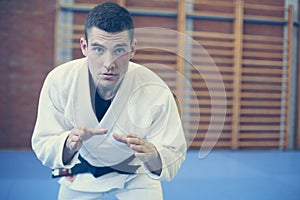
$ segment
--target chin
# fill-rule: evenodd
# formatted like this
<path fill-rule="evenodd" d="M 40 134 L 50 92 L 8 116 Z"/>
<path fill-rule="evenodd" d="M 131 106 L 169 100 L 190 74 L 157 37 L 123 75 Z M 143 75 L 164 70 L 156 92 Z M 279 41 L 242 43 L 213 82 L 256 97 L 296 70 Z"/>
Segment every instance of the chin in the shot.
<path fill-rule="evenodd" d="M 116 80 L 103 80 L 100 82 L 100 86 L 105 87 L 112 87 L 116 85 L 118 81 Z"/>

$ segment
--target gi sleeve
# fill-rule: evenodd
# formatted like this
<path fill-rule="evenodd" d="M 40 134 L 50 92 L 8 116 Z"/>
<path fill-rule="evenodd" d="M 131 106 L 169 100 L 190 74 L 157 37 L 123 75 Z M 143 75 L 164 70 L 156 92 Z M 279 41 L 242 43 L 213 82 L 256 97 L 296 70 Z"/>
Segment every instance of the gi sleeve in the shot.
<path fill-rule="evenodd" d="M 64 144 L 72 128 L 69 124 L 68 120 L 65 116 L 65 106 L 67 101 L 67 97 L 63 93 L 57 84 L 52 73 L 50 73 L 45 80 L 44 84 L 41 91 L 39 101 L 37 118 L 34 130 L 32 137 L 32 147 L 38 159 L 42 161 L 43 165 L 53 169 L 56 168 L 69 168 L 75 165 L 78 161 L 78 155 L 75 155 L 73 159 L 69 165 L 64 165 L 62 158 Z"/>
<path fill-rule="evenodd" d="M 183 129 L 181 121 L 176 104 L 172 94 L 170 93 L 165 97 L 161 96 L 160 98 L 166 98 L 162 101 L 164 102 L 160 109 L 155 115 L 156 119 L 153 125 L 160 127 L 158 133 L 149 134 L 146 139 L 150 142 L 154 144 L 158 152 L 162 162 L 162 170 L 160 175 L 157 175 L 149 171 L 145 165 L 147 172 L 148 176 L 154 179 L 163 180 L 169 181 L 173 179 L 177 173 L 182 163 L 185 159 L 187 147 Z"/>

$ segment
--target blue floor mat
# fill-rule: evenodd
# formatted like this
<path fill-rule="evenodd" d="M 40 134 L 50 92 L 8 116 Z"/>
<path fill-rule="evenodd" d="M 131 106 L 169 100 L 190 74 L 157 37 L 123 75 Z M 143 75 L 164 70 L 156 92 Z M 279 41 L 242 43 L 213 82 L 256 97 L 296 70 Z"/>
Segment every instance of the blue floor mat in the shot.
<path fill-rule="evenodd" d="M 186 160 L 175 179 L 170 182 L 163 182 L 164 200 L 196 200 L 200 199 L 209 200 L 251 200 L 255 199 L 270 200 L 300 200 L 300 151 L 212 151 L 208 156 L 203 159 L 199 159 L 197 151 L 188 151 Z M 8 151 L 2 151 L 0 154 L 0 200 L 56 200 L 59 187 L 57 179 L 51 179 L 51 170 L 45 167 L 39 162 L 31 151 L 25 152 L 18 151 L 14 152 Z"/>

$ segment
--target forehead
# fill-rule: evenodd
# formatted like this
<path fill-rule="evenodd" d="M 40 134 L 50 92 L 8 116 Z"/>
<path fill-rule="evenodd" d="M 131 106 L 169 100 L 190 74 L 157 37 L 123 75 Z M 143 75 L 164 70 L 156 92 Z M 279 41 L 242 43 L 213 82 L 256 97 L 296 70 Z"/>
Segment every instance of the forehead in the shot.
<path fill-rule="evenodd" d="M 124 31 L 116 33 L 110 33 L 102 30 L 95 27 L 92 27 L 88 32 L 88 43 L 92 44 L 93 43 L 97 43 L 105 45 L 112 45 L 116 44 L 121 43 L 129 44 L 130 43 L 129 39 L 129 35 L 128 31 Z"/>

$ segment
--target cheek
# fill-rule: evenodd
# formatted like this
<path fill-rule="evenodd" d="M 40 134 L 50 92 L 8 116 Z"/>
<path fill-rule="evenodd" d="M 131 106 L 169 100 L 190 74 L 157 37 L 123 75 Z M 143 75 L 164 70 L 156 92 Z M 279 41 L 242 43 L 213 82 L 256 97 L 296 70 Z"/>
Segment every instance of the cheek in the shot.
<path fill-rule="evenodd" d="M 116 61 L 116 65 L 118 66 L 120 72 L 124 74 L 125 73 L 126 73 L 128 68 L 129 62 L 129 60 L 127 59 L 119 59 Z"/>
<path fill-rule="evenodd" d="M 90 58 L 89 57 L 88 63 L 88 67 L 91 74 L 94 78 L 98 77 L 98 75 L 97 75 L 101 69 L 100 68 L 99 66 L 101 66 L 99 62 L 99 61 L 94 60 Z"/>
<path fill-rule="evenodd" d="M 103 63 L 103 59 L 102 59 L 98 56 L 90 56 L 88 57 L 89 63 L 90 68 L 94 69 L 92 70 L 95 71 L 99 70 Z"/>

